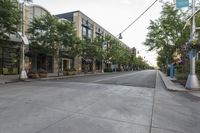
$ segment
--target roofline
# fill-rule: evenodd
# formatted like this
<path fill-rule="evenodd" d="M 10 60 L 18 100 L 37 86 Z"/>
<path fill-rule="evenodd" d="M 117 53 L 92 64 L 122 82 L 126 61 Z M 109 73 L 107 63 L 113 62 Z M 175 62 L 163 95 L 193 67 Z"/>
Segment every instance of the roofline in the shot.
<path fill-rule="evenodd" d="M 61 15 L 69 13 L 79 13 L 87 17 L 92 21 L 102 28 L 105 30 L 103 31 L 106 31 L 109 35 L 115 39 L 116 39 L 121 43 L 125 45 L 127 46 L 125 47 L 129 47 L 127 48 L 132 49 L 130 47 L 118 38 L 116 37 L 118 36 L 115 36 L 104 28 L 97 23 L 88 16 L 81 11 L 79 10 L 75 10 L 77 11 L 72 11 L 64 13 L 58 14 L 56 15 Z"/>
<path fill-rule="evenodd" d="M 27 6 L 32 7 L 38 7 L 44 10 L 49 14 L 51 14 L 47 9 L 37 4 L 31 4 Z"/>

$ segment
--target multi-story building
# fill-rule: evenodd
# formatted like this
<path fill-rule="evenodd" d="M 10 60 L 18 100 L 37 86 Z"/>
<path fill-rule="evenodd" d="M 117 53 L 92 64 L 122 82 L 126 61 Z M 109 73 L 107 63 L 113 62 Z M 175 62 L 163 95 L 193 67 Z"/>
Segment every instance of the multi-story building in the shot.
<path fill-rule="evenodd" d="M 28 55 L 26 57 L 26 69 L 33 70 L 38 71 L 36 70 L 42 69 L 46 70 L 50 73 L 54 72 L 54 56 L 52 55 L 47 54 L 43 52 L 33 52 L 27 45 L 26 54 L 24 55 Z M 40 17 L 46 14 L 50 14 L 50 12 L 43 7 L 39 5 L 33 4 L 27 4 L 29 5 L 24 5 L 23 18 L 24 22 L 22 31 L 23 30 L 25 31 L 23 31 L 29 38 L 28 30 L 29 26 L 34 18 L 39 17 Z"/>
<path fill-rule="evenodd" d="M 3 74 L 7 75 L 10 74 L 18 74 L 20 70 L 20 62 L 19 57 L 20 45 L 22 41 L 21 41 L 20 37 L 16 34 L 12 34 L 9 36 L 9 40 L 1 40 L 0 43 L 0 75 Z M 12 0 L 13 3 L 16 4 L 17 7 L 19 7 L 19 3 L 18 0 Z"/>
<path fill-rule="evenodd" d="M 90 18 L 80 11 L 75 11 L 71 12 L 55 15 L 59 18 L 63 18 L 68 20 L 74 23 L 76 30 L 77 37 L 78 37 L 81 39 L 87 38 L 92 40 L 96 38 L 94 37 L 100 36 L 104 36 L 108 35 L 112 37 L 113 38 L 117 39 L 115 36 L 110 33 L 105 29 Z M 99 71 L 101 71 L 105 64 L 108 66 L 106 67 L 110 66 L 111 68 L 111 62 L 107 62 L 107 63 L 104 64 L 100 61 L 96 61 L 96 63 L 88 62 L 89 64 L 88 70 L 90 71 L 94 70 Z M 83 66 L 85 59 L 80 57 L 76 57 L 75 62 L 75 67 L 78 71 L 79 72 L 84 71 L 85 64 Z M 125 44 L 122 41 L 118 40 L 123 47 L 128 49 L 129 50 L 131 49 Z"/>
<path fill-rule="evenodd" d="M 27 31 L 31 22 L 35 17 L 39 17 L 46 14 L 50 14 L 48 10 L 47 11 L 44 7 L 34 4 L 29 4 L 21 3 L 20 4 L 18 0 L 13 0 L 13 1 L 18 7 L 22 14 L 22 22 L 24 22 L 19 25 L 19 32 L 10 36 L 10 39 L 7 41 L 1 41 L 0 50 L 0 74 L 6 74 L 4 75 L 11 74 L 19 74 L 21 70 L 22 66 L 22 59 L 20 56 L 22 43 L 22 39 L 20 37 L 18 33 L 24 33 L 27 37 L 29 36 Z M 31 53 L 31 49 L 29 49 L 29 45 L 25 45 L 25 71 L 34 70 L 32 69 L 37 70 L 41 68 L 46 70 L 49 72 L 54 72 L 56 68 L 57 71 L 56 65 L 54 68 L 54 60 L 52 55 L 48 55 L 44 53 L 36 53 L 38 54 Z"/>
<path fill-rule="evenodd" d="M 57 17 L 62 19 L 66 19 L 75 24 L 76 32 L 77 36 L 81 39 L 86 38 L 93 40 L 96 36 L 104 36 L 108 35 L 113 38 L 118 39 L 110 33 L 105 29 L 80 11 L 75 11 L 73 12 L 65 13 L 57 15 Z M 17 35 L 11 35 L 9 43 L 8 41 L 5 46 L 1 41 L 0 50 L 0 74 L 19 74 L 20 70 L 21 70 L 22 66 L 20 65 L 22 60 L 20 56 L 20 49 L 22 45 L 22 39 Z M 51 73 L 54 73 L 58 71 L 58 66 L 55 58 L 53 55 L 49 55 L 45 53 L 33 53 L 28 44 L 25 47 L 25 71 L 44 69 Z M 16 0 L 14 0 L 22 12 L 22 24 L 19 29 L 19 32 L 23 32 L 29 38 L 28 29 L 30 24 L 35 17 L 39 17 L 46 14 L 51 14 L 45 8 L 35 4 L 21 4 Z M 79 57 L 70 57 L 67 53 L 63 53 L 61 61 L 61 70 L 67 69 L 72 67 L 72 60 L 74 60 L 75 67 L 78 73 L 82 72 L 86 66 L 83 65 L 86 59 Z M 107 65 L 107 67 L 111 67 L 111 62 L 104 62 L 100 61 L 92 62 L 88 61 L 89 65 L 88 70 L 91 71 L 93 70 L 100 71 Z M 122 42 L 118 40 L 123 47 L 130 50 L 130 48 Z"/>

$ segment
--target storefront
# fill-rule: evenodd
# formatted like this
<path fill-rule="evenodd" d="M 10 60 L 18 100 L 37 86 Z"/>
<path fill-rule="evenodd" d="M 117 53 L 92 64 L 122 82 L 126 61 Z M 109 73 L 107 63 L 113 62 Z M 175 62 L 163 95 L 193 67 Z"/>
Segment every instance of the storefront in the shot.
<path fill-rule="evenodd" d="M 53 56 L 44 54 L 35 54 L 31 53 L 29 56 L 31 66 L 30 64 L 30 66 L 32 71 L 46 70 L 48 73 L 52 73 L 53 71 Z"/>
<path fill-rule="evenodd" d="M 0 52 L 0 75 L 14 75 L 19 74 L 19 64 L 20 60 L 18 59 L 20 59 L 19 52 L 20 48 L 19 50 L 19 44 L 11 42 L 4 42 L 2 43 L 1 41 Z"/>

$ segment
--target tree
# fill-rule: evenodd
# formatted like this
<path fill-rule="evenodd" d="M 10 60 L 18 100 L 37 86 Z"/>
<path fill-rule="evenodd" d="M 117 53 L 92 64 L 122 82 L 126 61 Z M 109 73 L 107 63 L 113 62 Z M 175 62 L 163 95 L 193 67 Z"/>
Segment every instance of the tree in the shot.
<path fill-rule="evenodd" d="M 47 14 L 39 18 L 34 18 L 32 22 L 28 31 L 31 33 L 31 42 L 30 47 L 32 50 L 32 52 L 36 53 L 40 52 L 41 53 L 48 53 L 52 54 L 56 57 L 56 61 L 58 65 L 58 77 L 59 75 L 60 56 L 60 51 L 62 50 L 63 52 L 72 51 L 70 50 L 74 49 L 74 45 L 77 45 L 77 41 L 75 41 L 76 37 L 75 36 L 75 30 L 72 24 L 66 20 L 58 20 L 56 17 L 49 14 Z"/>
<path fill-rule="evenodd" d="M 82 50 L 81 55 L 83 59 L 84 71 L 86 74 L 88 71 L 87 67 L 88 68 L 89 66 L 88 65 L 92 63 L 93 65 L 96 55 L 96 47 L 91 40 L 92 39 L 86 38 L 85 37 L 82 41 L 81 46 L 82 44 Z"/>
<path fill-rule="evenodd" d="M 0 40 L 2 40 L 9 39 L 9 35 L 12 34 L 13 34 L 17 33 L 19 24 L 20 24 L 20 10 L 18 8 L 18 3 L 16 2 L 14 2 L 10 0 L 0 0 Z"/>
<path fill-rule="evenodd" d="M 59 38 L 57 33 L 57 29 L 56 24 L 57 26 L 57 21 L 56 17 L 52 16 L 51 17 L 50 13 L 39 18 L 34 18 L 28 30 L 29 33 L 31 34 L 30 37 L 31 42 L 30 47 L 32 49 L 37 51 L 34 52 L 43 52 L 50 53 L 55 52 L 55 47 L 57 50 L 57 48 L 59 44 Z"/>
<path fill-rule="evenodd" d="M 144 44 L 145 45 L 148 47 L 149 47 L 150 52 L 152 50 L 158 50 L 158 51 L 162 50 L 162 54 L 164 51 L 164 54 L 171 63 L 172 61 L 172 56 L 175 51 L 181 47 L 181 45 L 185 44 L 186 41 L 187 43 L 189 36 L 189 28 L 188 28 L 184 30 L 185 21 L 187 16 L 184 13 L 180 12 L 176 9 L 175 8 L 173 4 L 169 3 L 165 3 L 163 7 L 163 9 L 161 13 L 161 17 L 159 19 L 150 22 L 150 26 L 148 28 L 149 32 L 148 32 L 146 40 Z"/>
<path fill-rule="evenodd" d="M 105 56 L 105 49 L 103 47 L 104 42 L 105 42 L 103 37 L 102 36 L 98 36 L 94 39 L 93 44 L 95 47 L 95 56 L 96 60 L 100 60 L 98 61 L 104 60 Z"/>
<path fill-rule="evenodd" d="M 76 38 L 76 33 L 75 28 L 73 24 L 73 23 L 70 22 L 66 20 L 59 20 L 57 23 L 57 29 L 59 40 L 58 40 L 60 44 L 60 48 L 58 49 L 60 49 L 62 53 L 67 53 L 69 57 L 73 58 L 72 61 L 73 61 L 72 64 L 73 69 L 74 67 L 74 61 L 76 56 L 80 56 L 81 54 L 82 48 L 80 39 L 77 36 Z"/>

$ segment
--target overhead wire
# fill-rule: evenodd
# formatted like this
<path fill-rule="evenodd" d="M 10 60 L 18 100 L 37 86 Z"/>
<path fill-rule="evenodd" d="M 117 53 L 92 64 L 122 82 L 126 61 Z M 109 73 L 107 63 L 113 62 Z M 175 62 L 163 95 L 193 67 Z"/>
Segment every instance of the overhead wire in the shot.
<path fill-rule="evenodd" d="M 134 21 L 130 24 L 121 32 L 120 32 L 118 36 L 119 36 L 123 33 L 128 29 L 136 22 L 150 9 L 158 0 L 155 0 L 150 6 L 137 17 Z"/>

